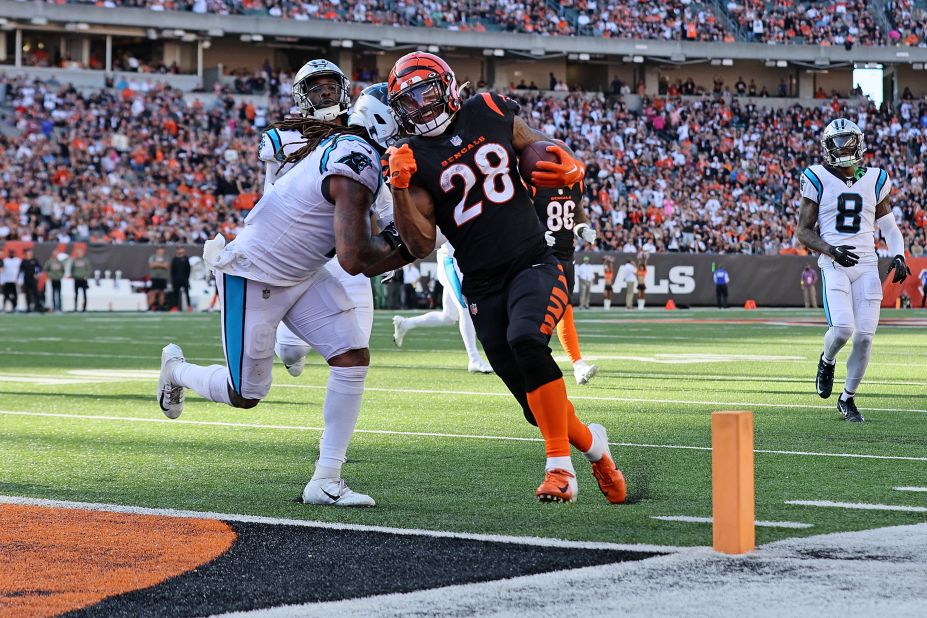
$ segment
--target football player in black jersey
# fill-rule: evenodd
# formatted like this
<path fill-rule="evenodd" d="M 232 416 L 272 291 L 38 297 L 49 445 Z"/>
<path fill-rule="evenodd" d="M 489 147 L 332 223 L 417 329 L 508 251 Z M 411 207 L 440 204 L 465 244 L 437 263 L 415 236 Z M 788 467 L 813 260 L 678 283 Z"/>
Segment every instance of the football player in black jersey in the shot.
<path fill-rule="evenodd" d="M 417 52 L 401 57 L 389 74 L 390 105 L 408 136 L 388 151 L 395 221 L 401 237 L 412 254 L 424 258 L 434 250 L 437 226 L 454 246 L 463 278 L 462 287 L 478 336 L 493 368 L 514 395 L 530 420 L 535 420 L 545 440 L 547 458 L 544 480 L 535 492 L 540 501 L 572 502 L 578 490 L 570 455 L 571 444 L 584 453 L 606 498 L 613 503 L 625 501 L 625 481 L 610 455 L 604 426 L 582 424 L 568 399 L 562 373 L 551 355 L 549 340 L 568 303 L 567 283 L 561 266 L 549 249 L 527 187 L 518 173 L 518 153 L 534 142 L 546 140 L 544 135 L 528 127 L 518 116 L 517 103 L 488 91 L 463 102 L 452 70 L 442 59 L 432 54 Z M 530 180 L 537 187 L 564 187 L 579 183 L 585 170 L 566 148 L 551 146 L 560 162 L 539 162 Z"/>
<path fill-rule="evenodd" d="M 588 243 L 594 243 L 597 234 L 590 225 L 582 204 L 584 189 L 582 180 L 570 187 L 532 189 L 534 204 L 537 215 L 545 229 L 546 243 L 552 247 L 554 255 L 560 262 L 563 267 L 567 282 L 568 291 L 572 293 L 575 281 L 575 236 Z M 561 345 L 572 363 L 575 381 L 580 385 L 586 384 L 596 375 L 598 368 L 582 359 L 579 342 L 574 320 L 572 303 L 566 307 L 556 329 Z"/>

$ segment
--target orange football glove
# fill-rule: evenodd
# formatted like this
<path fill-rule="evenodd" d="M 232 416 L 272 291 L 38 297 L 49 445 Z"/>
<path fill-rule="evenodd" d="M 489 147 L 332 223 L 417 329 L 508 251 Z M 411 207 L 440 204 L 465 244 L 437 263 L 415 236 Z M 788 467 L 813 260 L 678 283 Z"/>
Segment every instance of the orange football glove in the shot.
<path fill-rule="evenodd" d="M 557 188 L 571 186 L 582 180 L 585 174 L 585 166 L 579 161 L 571 157 L 565 150 L 558 146 L 548 146 L 546 150 L 557 155 L 560 160 L 559 164 L 540 160 L 536 165 L 537 171 L 532 172 L 531 183 L 536 186 L 547 188 Z"/>
<path fill-rule="evenodd" d="M 387 149 L 386 153 L 389 157 L 390 184 L 393 188 L 400 189 L 406 189 L 409 187 L 412 175 L 417 171 L 417 166 L 412 149 L 408 144 L 403 144 L 400 148 L 392 147 Z"/>

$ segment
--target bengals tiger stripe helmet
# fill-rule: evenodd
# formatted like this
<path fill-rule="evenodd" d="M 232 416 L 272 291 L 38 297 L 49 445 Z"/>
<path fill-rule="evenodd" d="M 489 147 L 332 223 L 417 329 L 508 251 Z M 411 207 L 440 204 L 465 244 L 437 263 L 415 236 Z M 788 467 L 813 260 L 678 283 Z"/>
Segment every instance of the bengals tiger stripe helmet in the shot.
<path fill-rule="evenodd" d="M 455 75 L 448 64 L 441 58 L 433 54 L 422 52 L 413 52 L 402 57 L 396 62 L 388 77 L 389 102 L 404 130 L 409 133 L 424 136 L 434 136 L 441 135 L 452 121 L 456 113 L 461 107 L 461 100 Z"/>

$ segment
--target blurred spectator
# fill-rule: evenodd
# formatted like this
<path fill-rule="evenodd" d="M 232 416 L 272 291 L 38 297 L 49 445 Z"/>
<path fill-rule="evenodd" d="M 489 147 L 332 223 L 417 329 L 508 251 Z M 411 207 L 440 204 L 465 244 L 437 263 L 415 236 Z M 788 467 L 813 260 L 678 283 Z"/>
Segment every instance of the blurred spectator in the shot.
<path fill-rule="evenodd" d="M 615 278 L 614 261 L 615 261 L 614 256 L 603 256 L 603 283 L 604 287 L 603 302 L 603 307 L 605 311 L 610 310 L 612 299 L 613 287 Z"/>
<path fill-rule="evenodd" d="M 636 272 L 637 286 L 636 285 L 637 293 L 637 306 L 638 310 L 643 310 L 645 306 L 646 280 L 648 269 L 645 261 L 641 260 L 638 264 Z"/>
<path fill-rule="evenodd" d="M 729 274 L 723 266 L 719 266 L 713 273 L 713 278 L 716 289 L 716 298 L 718 309 L 728 309 L 728 286 L 730 282 Z"/>
<path fill-rule="evenodd" d="M 83 246 L 78 245 L 74 252 L 73 258 L 71 264 L 71 275 L 74 280 L 74 312 L 78 311 L 78 297 L 82 293 L 82 303 L 80 306 L 80 311 L 85 313 L 87 305 L 87 299 L 88 281 L 93 273 L 93 266 L 91 261 L 85 254 L 85 250 Z"/>
<path fill-rule="evenodd" d="M 576 269 L 576 278 L 579 289 L 579 309 L 590 309 L 591 288 L 594 281 L 594 271 L 588 256 L 584 256 L 581 263 Z"/>
<path fill-rule="evenodd" d="M 171 283 L 174 297 L 173 307 L 183 312 L 185 306 L 187 311 L 192 311 L 192 307 L 190 302 L 189 283 L 191 269 L 189 259 L 186 255 L 186 248 L 182 245 L 177 247 L 174 257 L 171 259 L 170 268 Z M 185 305 L 181 300 L 185 298 Z"/>
<path fill-rule="evenodd" d="M 403 267 L 402 272 L 403 277 L 402 282 L 402 305 L 404 309 L 417 309 L 417 298 L 416 287 L 421 277 L 421 273 L 416 263 L 410 263 Z"/>
<path fill-rule="evenodd" d="M 633 310 L 633 303 L 636 291 L 637 277 L 637 269 L 632 259 L 628 258 L 625 264 L 619 269 L 619 280 L 625 284 L 626 296 L 626 310 Z"/>
<path fill-rule="evenodd" d="M 22 259 L 20 268 L 22 275 L 22 279 L 23 291 L 26 297 L 27 312 L 44 312 L 45 308 L 39 293 L 39 276 L 42 272 L 42 268 L 40 262 L 35 258 L 31 247 L 24 250 L 24 258 Z"/>
<path fill-rule="evenodd" d="M 52 254 L 46 262 L 44 266 L 44 270 L 47 276 L 47 281 L 51 287 L 51 295 L 52 311 L 57 312 L 62 312 L 61 287 L 61 282 L 65 274 L 65 262 L 61 259 L 59 255 Z"/>
<path fill-rule="evenodd" d="M 810 265 L 806 265 L 801 273 L 800 282 L 805 309 L 813 307 L 817 310 L 816 287 L 818 276 L 816 270 Z"/>
<path fill-rule="evenodd" d="M 148 298 L 149 310 L 156 311 L 161 310 L 165 308 L 165 292 L 170 268 L 170 264 L 167 260 L 164 247 L 160 246 L 156 248 L 155 254 L 151 255 L 148 260 L 150 284 L 148 294 Z"/>
<path fill-rule="evenodd" d="M 6 256 L 3 260 L 3 266 L 0 272 L 0 283 L 2 283 L 3 293 L 3 306 L 5 311 L 8 301 L 11 305 L 10 312 L 16 312 L 18 303 L 18 286 L 21 280 L 21 268 L 22 260 L 18 257 L 13 249 L 9 249 Z"/>

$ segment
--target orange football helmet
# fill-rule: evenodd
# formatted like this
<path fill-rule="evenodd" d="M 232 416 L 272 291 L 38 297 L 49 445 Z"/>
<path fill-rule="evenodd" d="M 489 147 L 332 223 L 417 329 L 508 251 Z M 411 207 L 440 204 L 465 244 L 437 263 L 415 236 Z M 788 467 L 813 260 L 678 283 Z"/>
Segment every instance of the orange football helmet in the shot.
<path fill-rule="evenodd" d="M 404 130 L 412 134 L 426 136 L 437 136 L 443 133 L 461 107 L 461 100 L 455 75 L 448 64 L 442 59 L 434 54 L 422 52 L 413 52 L 402 57 L 396 62 L 388 77 L 389 102 Z"/>

